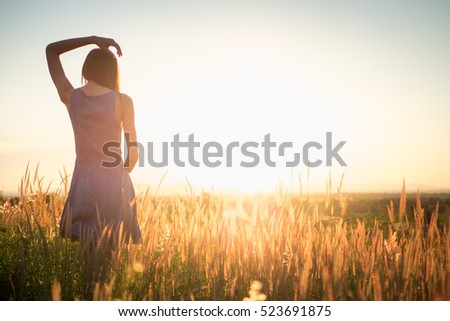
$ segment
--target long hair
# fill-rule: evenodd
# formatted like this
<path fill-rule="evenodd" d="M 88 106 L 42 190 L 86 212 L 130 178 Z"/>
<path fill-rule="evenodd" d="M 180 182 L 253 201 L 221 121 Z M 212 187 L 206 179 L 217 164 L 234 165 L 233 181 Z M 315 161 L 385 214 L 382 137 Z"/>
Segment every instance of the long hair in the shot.
<path fill-rule="evenodd" d="M 100 85 L 115 91 L 119 92 L 120 89 L 119 84 L 119 72 L 117 60 L 113 53 L 107 49 L 103 49 L 97 48 L 90 51 L 85 60 L 82 70 L 82 77 L 86 80 L 90 80 Z"/>

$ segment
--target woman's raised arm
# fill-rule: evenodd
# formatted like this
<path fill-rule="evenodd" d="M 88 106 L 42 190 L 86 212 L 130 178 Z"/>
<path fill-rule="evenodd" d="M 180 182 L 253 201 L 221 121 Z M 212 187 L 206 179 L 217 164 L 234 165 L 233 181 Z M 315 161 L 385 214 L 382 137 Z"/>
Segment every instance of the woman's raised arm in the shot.
<path fill-rule="evenodd" d="M 56 42 L 49 44 L 46 49 L 46 54 L 49 71 L 54 84 L 57 89 L 61 101 L 68 107 L 70 102 L 70 97 L 73 90 L 73 86 L 67 78 L 66 76 L 59 56 L 64 53 L 86 45 L 94 44 L 104 49 L 107 49 L 111 46 L 115 47 L 119 56 L 123 55 L 122 54 L 120 46 L 112 39 L 93 36 L 85 37 L 69 39 Z"/>

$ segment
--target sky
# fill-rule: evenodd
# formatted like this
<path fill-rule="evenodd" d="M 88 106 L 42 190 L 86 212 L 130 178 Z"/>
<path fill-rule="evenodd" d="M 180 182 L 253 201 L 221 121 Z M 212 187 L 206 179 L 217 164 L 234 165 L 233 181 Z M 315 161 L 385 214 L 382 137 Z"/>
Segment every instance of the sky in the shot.
<path fill-rule="evenodd" d="M 230 142 L 262 141 L 267 133 L 277 143 L 292 142 L 298 151 L 308 141 L 317 141 L 324 145 L 326 132 L 333 132 L 333 140 L 346 142 L 340 153 L 347 166 L 337 164 L 308 169 L 304 164 L 288 169 L 281 160 L 274 169 L 261 163 L 256 168 L 228 167 L 176 167 L 154 168 L 147 164 L 134 170 L 131 176 L 136 187 L 150 184 L 154 190 L 163 176 L 162 189 L 189 184 L 206 189 L 250 191 L 269 191 L 280 183 L 290 188 L 299 189 L 298 177 L 318 191 L 324 191 L 327 178 L 331 176 L 334 186 L 345 174 L 344 187 L 347 191 L 388 191 L 400 189 L 404 177 L 408 188 L 441 191 L 450 189 L 450 59 L 450 3 L 446 1 L 297 1 L 34 1 L 0 1 L 0 66 L 2 73 L 0 80 L 0 191 L 15 193 L 29 161 L 33 169 L 39 164 L 39 175 L 54 189 L 60 187 L 60 172 L 73 170 L 75 156 L 73 132 L 66 109 L 60 102 L 47 70 L 45 48 L 48 43 L 67 38 L 95 35 L 114 38 L 122 47 L 124 55 L 120 58 L 121 90 L 133 98 L 138 136 L 140 143 L 155 142 L 155 159 L 161 158 L 161 142 L 171 142 L 177 133 L 184 140 L 192 132 L 201 144 L 216 140 L 225 146 Z M 95 46 L 88 46 L 62 55 L 62 62 L 69 79 L 75 87 L 81 86 L 81 67 L 86 55 Z M 324 155 L 311 153 L 313 158 Z"/>

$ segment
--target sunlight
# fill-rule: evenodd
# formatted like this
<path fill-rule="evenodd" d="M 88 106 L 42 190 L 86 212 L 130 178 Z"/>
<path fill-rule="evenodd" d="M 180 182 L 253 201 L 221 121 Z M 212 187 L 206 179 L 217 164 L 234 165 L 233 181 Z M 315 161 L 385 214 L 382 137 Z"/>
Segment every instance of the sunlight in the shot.
<path fill-rule="evenodd" d="M 178 32 L 168 36 L 174 44 L 172 48 L 165 42 L 151 44 L 155 62 L 150 61 L 145 65 L 141 65 L 143 58 L 124 63 L 123 74 L 132 73 L 124 79 L 130 82 L 125 90 L 129 88 L 135 97 L 136 119 L 140 142 L 144 144 L 150 141 L 156 144 L 169 140 L 177 133 L 186 136 L 193 133 L 205 141 L 215 140 L 224 144 L 233 141 L 259 140 L 269 132 L 279 141 L 291 141 L 298 144 L 315 139 L 321 139 L 336 117 L 336 106 L 344 103 L 332 95 L 324 96 L 319 92 L 334 92 L 325 84 L 319 82 L 308 68 L 314 57 L 293 46 L 294 35 L 286 29 L 271 30 L 262 36 L 254 25 L 240 24 L 228 30 L 232 36 L 219 40 L 214 36 L 222 31 L 223 25 L 214 26 L 210 30 L 198 29 L 195 34 Z M 184 182 L 184 176 L 189 177 L 195 185 L 239 190 L 243 189 L 252 191 L 273 189 L 279 182 L 291 186 L 290 169 L 281 167 L 275 169 L 260 165 L 257 169 L 246 170 L 235 167 L 231 170 L 226 168 L 170 168 L 170 178 L 179 183 Z M 153 183 L 166 169 L 138 169 L 133 179 L 140 182 L 150 179 Z M 134 81 L 142 77 L 142 73 L 150 75 L 144 87 Z M 317 179 L 325 181 L 327 171 L 318 173 Z M 189 45 L 182 41 L 189 36 Z M 261 29 L 265 29 L 264 24 L 260 24 Z M 161 159 L 159 153 L 154 158 Z M 151 173 L 157 173 L 153 179 Z"/>

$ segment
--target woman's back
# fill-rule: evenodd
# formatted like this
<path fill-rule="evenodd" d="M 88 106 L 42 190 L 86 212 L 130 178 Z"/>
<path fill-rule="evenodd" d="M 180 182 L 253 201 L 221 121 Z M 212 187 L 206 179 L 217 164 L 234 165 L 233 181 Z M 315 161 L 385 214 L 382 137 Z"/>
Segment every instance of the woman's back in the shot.
<path fill-rule="evenodd" d="M 90 96 L 85 93 L 82 88 L 78 88 L 73 90 L 70 101 L 69 112 L 75 137 L 76 153 L 76 161 L 69 194 L 66 203 L 61 221 L 61 230 L 62 236 L 69 237 L 76 240 L 89 238 L 94 240 L 100 237 L 105 227 L 117 234 L 120 224 L 123 224 L 123 230 L 127 239 L 131 239 L 135 243 L 140 241 L 141 235 L 138 227 L 135 206 L 130 206 L 135 196 L 131 180 L 128 173 L 123 166 L 123 162 L 112 167 L 104 166 L 103 161 L 111 163 L 111 159 L 104 155 L 103 149 L 105 144 L 112 142 L 117 146 L 116 151 L 120 153 L 121 128 L 116 115 L 116 100 L 120 95 L 115 90 L 101 95 Z"/>
<path fill-rule="evenodd" d="M 109 161 L 103 152 L 103 148 L 106 143 L 113 142 L 120 145 L 121 139 L 121 127 L 117 119 L 115 110 L 116 98 L 119 94 L 114 91 L 99 95 L 93 96 L 87 95 L 82 88 L 78 88 L 73 91 L 70 104 L 69 113 L 75 137 L 77 160 L 77 164 L 90 167 L 101 167 L 102 161 Z M 116 149 L 119 153 L 120 148 Z"/>

